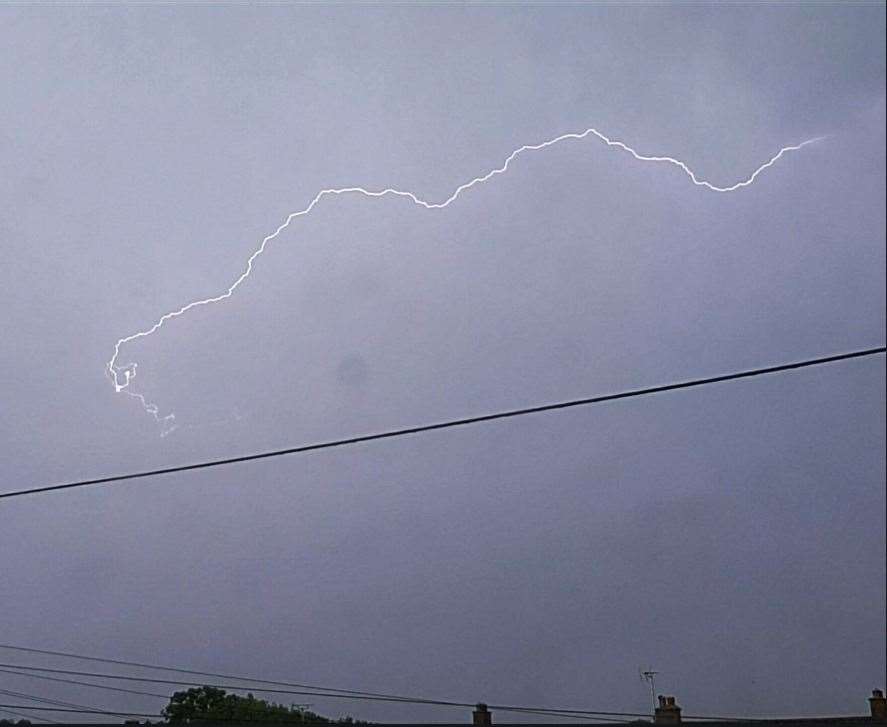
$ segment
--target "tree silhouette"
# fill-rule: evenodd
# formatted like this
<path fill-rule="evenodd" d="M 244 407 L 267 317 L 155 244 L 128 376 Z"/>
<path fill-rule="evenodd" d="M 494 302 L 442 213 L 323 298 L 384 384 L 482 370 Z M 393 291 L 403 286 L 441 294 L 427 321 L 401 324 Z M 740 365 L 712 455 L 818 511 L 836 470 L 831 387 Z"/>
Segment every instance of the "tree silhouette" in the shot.
<path fill-rule="evenodd" d="M 251 693 L 244 697 L 228 693 L 223 689 L 206 686 L 175 692 L 162 713 L 168 723 L 178 724 L 205 721 L 252 722 L 257 721 L 296 724 L 345 724 L 364 725 L 369 723 L 356 722 L 349 717 L 338 720 L 332 720 L 299 707 L 282 705 L 255 698 Z"/>

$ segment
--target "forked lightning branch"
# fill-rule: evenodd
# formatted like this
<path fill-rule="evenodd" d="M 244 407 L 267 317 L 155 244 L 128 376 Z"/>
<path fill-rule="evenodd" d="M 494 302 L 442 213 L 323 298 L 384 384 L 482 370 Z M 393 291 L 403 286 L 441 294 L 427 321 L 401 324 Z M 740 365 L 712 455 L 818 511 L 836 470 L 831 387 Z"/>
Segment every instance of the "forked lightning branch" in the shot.
<path fill-rule="evenodd" d="M 512 151 L 501 165 L 460 185 L 442 202 L 430 202 L 409 191 L 392 188 L 370 189 L 355 186 L 325 189 L 318 192 L 306 207 L 289 214 L 275 230 L 264 238 L 247 260 L 243 271 L 223 292 L 216 296 L 192 301 L 177 309 L 164 314 L 150 327 L 123 337 L 116 342 L 113 355 L 107 363 L 106 370 L 117 392 L 126 394 L 137 399 L 145 411 L 161 424 L 164 435 L 176 427 L 174 413 L 160 415 L 158 406 L 147 401 L 143 394 L 131 390 L 131 385 L 136 376 L 137 363 L 133 361 L 123 364 L 119 363 L 121 347 L 130 342 L 153 335 L 168 322 L 197 307 L 220 303 L 230 297 L 252 273 L 255 260 L 264 253 L 269 243 L 279 236 L 295 219 L 309 215 L 324 198 L 351 195 L 361 195 L 374 198 L 390 196 L 401 197 L 416 205 L 429 210 L 444 209 L 454 202 L 465 192 L 505 173 L 516 158 L 528 152 L 538 151 L 569 140 L 597 139 L 609 147 L 626 152 L 637 161 L 672 165 L 684 173 L 695 186 L 717 193 L 735 192 L 754 183 L 760 174 L 788 153 L 796 151 L 823 138 L 819 137 L 781 148 L 775 155 L 755 169 L 749 177 L 728 186 L 718 186 L 698 177 L 683 161 L 667 156 L 642 155 L 621 141 L 613 140 L 594 128 L 589 128 L 580 133 L 567 133 L 537 144 L 522 146 Z"/>

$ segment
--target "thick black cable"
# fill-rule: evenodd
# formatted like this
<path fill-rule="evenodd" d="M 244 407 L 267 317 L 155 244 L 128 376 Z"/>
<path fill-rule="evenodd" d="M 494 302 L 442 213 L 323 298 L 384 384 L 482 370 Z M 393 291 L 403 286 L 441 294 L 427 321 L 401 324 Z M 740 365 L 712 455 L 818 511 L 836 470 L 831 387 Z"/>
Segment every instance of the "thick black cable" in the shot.
<path fill-rule="evenodd" d="M 115 483 L 123 481 L 222 466 L 345 446 L 515 417 L 648 395 L 775 373 L 885 353 L 887 346 L 874 348 L 738 372 L 604 395 L 560 402 L 412 427 L 252 454 L 235 457 L 143 471 L 0 493 L 0 499 L 98 485 Z"/>

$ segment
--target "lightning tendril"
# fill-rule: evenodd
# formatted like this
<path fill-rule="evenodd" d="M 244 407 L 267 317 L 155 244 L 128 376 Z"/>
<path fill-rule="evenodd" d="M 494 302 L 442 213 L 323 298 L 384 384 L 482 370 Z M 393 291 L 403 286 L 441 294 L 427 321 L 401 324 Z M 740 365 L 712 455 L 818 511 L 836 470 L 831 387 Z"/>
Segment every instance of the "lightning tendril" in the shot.
<path fill-rule="evenodd" d="M 796 151 L 825 137 L 812 138 L 795 145 L 783 147 L 745 179 L 728 186 L 718 186 L 698 177 L 685 163 L 672 157 L 643 155 L 621 141 L 611 139 L 593 127 L 579 133 L 567 133 L 537 144 L 520 146 L 509 154 L 501 165 L 458 186 L 443 202 L 428 202 L 412 192 L 389 187 L 375 190 L 357 186 L 324 189 L 318 192 L 306 207 L 289 214 L 275 230 L 266 236 L 248 258 L 243 272 L 220 295 L 192 301 L 177 309 L 164 314 L 150 327 L 121 338 L 116 342 L 113 355 L 106 365 L 106 371 L 117 393 L 125 393 L 137 399 L 145 411 L 162 425 L 162 435 L 167 434 L 176 428 L 175 414 L 160 415 L 158 406 L 147 401 L 144 395 L 128 390 L 136 375 L 137 363 L 118 364 L 121 347 L 125 344 L 154 334 L 168 322 L 183 315 L 194 308 L 218 303 L 230 297 L 252 273 L 255 260 L 264 253 L 269 243 L 279 236 L 296 218 L 307 216 L 326 197 L 356 194 L 372 198 L 390 196 L 406 198 L 416 205 L 429 210 L 446 208 L 464 192 L 506 172 L 512 161 L 524 153 L 541 150 L 567 140 L 582 140 L 593 136 L 610 147 L 625 151 L 638 161 L 670 164 L 684 172 L 694 185 L 718 193 L 732 192 L 751 185 L 761 173 L 773 165 L 786 153 Z"/>

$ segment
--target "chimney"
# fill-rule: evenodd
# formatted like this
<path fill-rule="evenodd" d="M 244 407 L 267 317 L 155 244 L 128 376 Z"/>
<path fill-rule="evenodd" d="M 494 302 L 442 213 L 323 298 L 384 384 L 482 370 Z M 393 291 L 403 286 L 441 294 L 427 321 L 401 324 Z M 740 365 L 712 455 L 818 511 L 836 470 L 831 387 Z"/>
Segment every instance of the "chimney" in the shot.
<path fill-rule="evenodd" d="M 872 695 L 869 699 L 872 721 L 887 722 L 887 701 L 881 689 L 873 689 Z"/>
<path fill-rule="evenodd" d="M 681 723 L 681 708 L 675 703 L 675 697 L 659 695 L 658 697 L 659 705 L 655 710 L 654 722 L 658 724 L 677 724 Z"/>
<path fill-rule="evenodd" d="M 492 715 L 489 711 L 487 705 L 483 703 L 478 703 L 475 710 L 472 712 L 473 719 L 472 723 L 474 727 L 490 727 L 492 724 Z"/>

